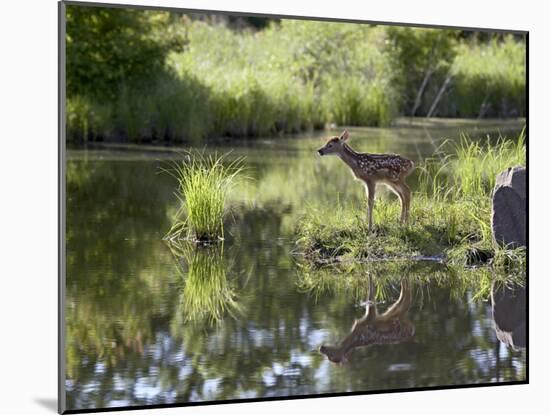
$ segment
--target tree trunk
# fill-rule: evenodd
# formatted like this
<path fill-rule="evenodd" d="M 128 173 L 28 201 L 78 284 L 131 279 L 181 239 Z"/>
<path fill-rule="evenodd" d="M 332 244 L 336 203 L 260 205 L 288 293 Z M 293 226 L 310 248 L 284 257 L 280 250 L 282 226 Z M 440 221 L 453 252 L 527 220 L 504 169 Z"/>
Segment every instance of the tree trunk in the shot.
<path fill-rule="evenodd" d="M 451 81 L 453 75 L 450 71 L 432 104 L 427 114 L 427 118 L 431 118 L 434 113 L 440 100 L 448 86 Z"/>
<path fill-rule="evenodd" d="M 431 77 L 435 71 L 431 68 L 428 68 L 426 72 L 422 82 L 417 93 L 413 107 L 411 111 L 411 116 L 415 116 L 415 114 L 419 107 L 420 107 L 422 96 L 427 85 Z"/>
<path fill-rule="evenodd" d="M 489 107 L 488 101 L 489 95 L 489 93 L 487 93 L 484 98 L 479 110 L 478 119 L 480 119 L 484 117 Z"/>

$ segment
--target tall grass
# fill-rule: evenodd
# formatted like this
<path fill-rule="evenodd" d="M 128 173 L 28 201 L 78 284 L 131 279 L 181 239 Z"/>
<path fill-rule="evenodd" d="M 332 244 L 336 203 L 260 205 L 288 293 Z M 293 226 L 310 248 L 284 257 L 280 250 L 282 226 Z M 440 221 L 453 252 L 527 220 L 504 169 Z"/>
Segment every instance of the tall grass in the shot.
<path fill-rule="evenodd" d="M 261 32 L 235 32 L 223 27 L 214 27 L 201 22 L 194 22 L 189 28 L 189 51 L 171 55 L 171 63 L 181 77 L 191 73 L 212 90 L 216 129 L 221 135 L 242 136 L 253 136 L 278 132 L 296 132 L 304 129 L 321 127 L 326 123 L 366 125 L 388 125 L 394 115 L 393 95 L 390 79 L 393 75 L 384 48 L 383 32 L 375 29 L 367 30 L 339 23 L 299 22 L 286 20 Z"/>
<path fill-rule="evenodd" d="M 74 140 L 159 141 L 200 141 L 212 136 L 251 137 L 322 128 L 328 124 L 374 126 L 389 126 L 398 114 L 408 114 L 406 95 L 415 95 L 419 85 L 407 75 L 410 70 L 392 45 L 387 28 L 342 23 L 284 20 L 261 31 L 242 30 L 237 32 L 221 25 L 211 25 L 201 21 L 189 21 L 177 29 L 186 31 L 187 46 L 168 53 L 165 71 L 160 71 L 155 78 L 120 85 L 116 99 L 102 101 L 78 94 L 68 97 L 68 138 Z M 443 77 L 452 72 L 450 87 L 443 95 L 437 108 L 437 115 L 470 117 L 487 116 L 525 116 L 525 44 L 510 37 L 485 43 L 477 41 L 458 42 L 452 55 L 454 61 L 437 63 L 437 69 L 452 67 L 432 79 L 422 98 L 424 107 L 429 107 L 440 90 Z"/>
<path fill-rule="evenodd" d="M 215 154 L 211 155 L 199 152 L 185 154 L 183 161 L 175 163 L 163 170 L 177 179 L 178 183 L 176 194 L 181 204 L 174 223 L 167 235 L 168 239 L 188 238 L 197 241 L 209 242 L 223 238 L 223 221 L 228 211 L 227 204 L 228 194 L 242 175 L 244 170 L 243 158 L 238 158 L 232 161 L 228 161 L 228 153 L 220 156 Z"/>
<path fill-rule="evenodd" d="M 173 52 L 168 59 L 169 74 L 159 74 L 158 78 L 126 86 L 115 101 L 97 102 L 81 96 L 69 96 L 68 131 L 71 140 L 164 141 L 197 141 L 216 136 L 247 137 L 295 132 L 321 128 L 327 123 L 386 126 L 395 117 L 397 92 L 393 90 L 391 62 L 384 48 L 383 30 L 336 23 L 286 21 L 259 32 L 244 31 L 236 32 L 222 26 L 213 26 L 196 20 L 187 26 L 189 44 L 185 52 Z"/>
<path fill-rule="evenodd" d="M 462 43 L 458 46 L 457 55 L 453 66 L 455 75 L 452 90 L 449 97 L 455 108 L 455 115 L 463 117 L 474 117 L 483 116 L 496 117 L 525 116 L 526 92 L 525 88 L 526 76 L 526 52 L 525 45 L 517 41 L 510 35 L 501 40 L 493 40 L 488 43 Z"/>
<path fill-rule="evenodd" d="M 495 140 L 488 137 L 484 140 L 474 140 L 464 135 L 458 143 L 446 143 L 442 145 L 450 148 L 450 154 L 445 154 L 441 149 L 439 155 L 428 161 L 421 171 L 419 178 L 419 193 L 427 195 L 448 209 L 449 227 L 467 229 L 465 224 L 469 222 L 469 231 L 464 237 L 462 244 L 453 248 L 448 254 L 456 259 L 477 250 L 494 251 L 495 262 L 504 263 L 501 259 L 510 256 L 517 257 L 518 253 L 493 243 L 490 219 L 491 215 L 491 198 L 498 174 L 510 167 L 526 165 L 525 135 L 524 129 L 515 141 L 500 136 Z"/>
<path fill-rule="evenodd" d="M 418 191 L 438 200 L 447 200 L 454 201 L 466 198 L 477 200 L 490 195 L 494 187 L 497 175 L 509 167 L 526 164 L 525 140 L 525 130 L 524 129 L 514 141 L 500 135 L 496 140 L 487 136 L 485 140 L 475 140 L 463 134 L 458 142 L 447 141 L 442 144 L 431 158 L 427 159 L 419 168 Z"/>
<path fill-rule="evenodd" d="M 497 175 L 507 168 L 513 166 L 526 164 L 525 137 L 525 130 L 523 130 L 515 141 L 507 139 L 501 136 L 496 141 L 492 143 L 489 137 L 484 141 L 475 141 L 463 136 L 462 140 L 455 146 L 456 156 L 452 168 L 455 179 L 459 184 L 458 188 L 462 196 L 474 198 L 480 195 L 490 195 L 494 187 Z"/>

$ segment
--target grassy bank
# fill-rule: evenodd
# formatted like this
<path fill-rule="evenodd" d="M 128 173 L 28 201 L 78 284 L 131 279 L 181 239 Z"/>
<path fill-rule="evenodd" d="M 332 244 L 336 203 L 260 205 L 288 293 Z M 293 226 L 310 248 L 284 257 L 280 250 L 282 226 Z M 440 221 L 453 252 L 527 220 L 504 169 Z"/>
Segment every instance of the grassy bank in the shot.
<path fill-rule="evenodd" d="M 488 43 L 459 31 L 437 31 L 426 29 L 404 29 L 337 23 L 283 20 L 269 25 L 263 30 L 235 30 L 229 27 L 151 11 L 146 18 L 136 13 L 123 17 L 120 11 L 115 15 L 101 14 L 102 24 L 98 31 L 82 30 L 95 21 L 83 15 L 69 26 L 69 75 L 67 117 L 68 139 L 76 141 L 108 141 L 161 142 L 199 141 L 212 137 L 249 137 L 295 132 L 322 127 L 327 124 L 374 126 L 388 126 L 398 114 L 410 115 L 411 101 L 419 100 L 415 115 L 426 115 L 434 106 L 433 115 L 470 117 L 487 116 L 524 116 L 525 97 L 524 42 L 512 37 L 498 37 Z M 132 41 L 141 26 L 147 26 L 140 48 L 131 54 L 123 44 Z M 131 24 L 123 40 L 118 33 L 110 32 L 99 38 L 101 31 Z M 108 66 L 85 60 L 98 55 Z M 86 46 L 86 55 L 73 45 Z M 412 32 L 415 36 L 411 45 L 407 43 Z M 438 51 L 433 55 L 425 52 L 433 49 Z"/>
<path fill-rule="evenodd" d="M 374 233 L 369 233 L 366 218 L 366 206 L 347 206 L 337 201 L 333 206 L 311 207 L 297 227 L 299 249 L 311 262 L 324 263 L 402 258 L 407 259 L 420 256 L 437 257 L 451 264 L 460 265 L 474 265 L 492 260 L 497 267 L 513 264 L 521 271 L 525 269 L 525 252 L 521 250 L 509 250 L 493 245 L 490 225 L 491 211 L 491 194 L 497 174 L 510 166 L 525 165 L 524 137 L 522 133 L 516 142 L 502 138 L 495 141 L 473 141 L 465 137 L 457 144 L 445 143 L 432 159 L 426 160 L 420 167 L 418 188 L 413 195 L 411 218 L 405 226 L 398 222 L 399 204 L 396 200 L 377 200 L 374 209 Z"/>

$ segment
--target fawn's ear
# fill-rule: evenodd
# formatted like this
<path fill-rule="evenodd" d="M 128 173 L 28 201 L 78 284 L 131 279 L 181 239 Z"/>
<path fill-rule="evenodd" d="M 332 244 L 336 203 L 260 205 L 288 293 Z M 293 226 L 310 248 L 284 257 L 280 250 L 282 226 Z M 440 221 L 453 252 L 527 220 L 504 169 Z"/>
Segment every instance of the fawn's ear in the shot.
<path fill-rule="evenodd" d="M 340 140 L 345 141 L 349 138 L 349 134 L 347 129 L 345 129 L 341 135 L 340 138 Z"/>

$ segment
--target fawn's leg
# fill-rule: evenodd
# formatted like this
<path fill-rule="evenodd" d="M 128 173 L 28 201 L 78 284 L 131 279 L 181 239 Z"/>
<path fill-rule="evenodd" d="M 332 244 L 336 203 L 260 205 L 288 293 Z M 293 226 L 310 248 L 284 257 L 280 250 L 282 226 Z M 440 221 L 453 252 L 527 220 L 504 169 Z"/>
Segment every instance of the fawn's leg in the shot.
<path fill-rule="evenodd" d="M 400 222 L 404 223 L 403 222 L 407 219 L 405 219 L 407 203 L 406 205 L 406 197 L 401 186 L 399 182 L 389 182 L 387 183 L 390 189 L 398 196 L 400 203 L 401 209 Z"/>
<path fill-rule="evenodd" d="M 411 291 L 410 287 L 409 282 L 405 277 L 401 281 L 401 290 L 400 295 L 398 299 L 384 314 L 385 317 L 390 318 L 400 317 L 407 312 L 411 305 Z"/>
<path fill-rule="evenodd" d="M 368 220 L 368 225 L 369 233 L 372 229 L 372 214 L 374 206 L 375 188 L 376 187 L 375 183 L 371 181 L 367 181 L 366 184 L 365 188 L 367 193 L 367 197 L 368 201 L 367 200 Z"/>
<path fill-rule="evenodd" d="M 365 315 L 368 322 L 375 319 L 377 315 L 377 310 L 375 301 L 375 289 L 372 277 L 370 274 L 368 276 L 369 284 L 367 300 L 366 307 L 366 311 Z"/>
<path fill-rule="evenodd" d="M 402 194 L 403 197 L 404 207 L 401 220 L 403 223 L 407 222 L 409 215 L 411 199 L 411 193 L 410 189 L 404 181 L 399 183 L 400 190 Z"/>

